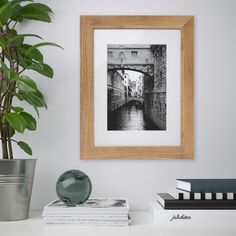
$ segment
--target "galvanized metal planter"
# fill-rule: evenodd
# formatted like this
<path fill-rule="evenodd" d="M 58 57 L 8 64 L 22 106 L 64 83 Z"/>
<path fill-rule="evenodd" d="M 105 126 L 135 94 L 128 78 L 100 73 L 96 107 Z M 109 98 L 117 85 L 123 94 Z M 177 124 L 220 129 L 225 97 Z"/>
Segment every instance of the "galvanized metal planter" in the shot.
<path fill-rule="evenodd" d="M 33 183 L 36 159 L 14 159 L 12 160 L 0 160 L 0 221 L 10 221 L 27 219 L 28 218 L 31 196 Z"/>

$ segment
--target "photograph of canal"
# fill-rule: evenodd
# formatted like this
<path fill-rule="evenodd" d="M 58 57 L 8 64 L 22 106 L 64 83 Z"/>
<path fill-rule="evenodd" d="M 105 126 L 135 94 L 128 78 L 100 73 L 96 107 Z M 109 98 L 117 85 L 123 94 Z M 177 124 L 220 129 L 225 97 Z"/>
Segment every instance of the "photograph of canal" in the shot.
<path fill-rule="evenodd" d="M 107 121 L 108 119 L 107 130 L 120 130 L 124 131 L 133 130 L 152 130 L 157 131 L 166 130 L 166 113 L 167 109 L 166 100 L 166 59 L 167 45 L 146 45 L 130 44 L 126 45 L 110 44 L 107 47 Z"/>

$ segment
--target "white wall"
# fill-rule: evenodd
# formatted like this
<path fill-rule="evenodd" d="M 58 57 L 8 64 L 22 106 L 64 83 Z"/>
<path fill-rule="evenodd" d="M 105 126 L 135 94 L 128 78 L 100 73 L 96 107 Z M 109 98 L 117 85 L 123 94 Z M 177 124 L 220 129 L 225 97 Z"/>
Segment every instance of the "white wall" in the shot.
<path fill-rule="evenodd" d="M 24 30 L 29 33 L 39 33 L 45 40 L 57 42 L 64 47 L 64 51 L 54 48 L 43 49 L 46 61 L 55 68 L 55 79 L 38 78 L 39 86 L 45 94 L 49 107 L 47 111 L 42 111 L 38 124 L 38 130 L 32 134 L 26 135 L 25 139 L 31 144 L 34 152 L 34 157 L 38 159 L 32 202 L 32 209 L 40 209 L 47 203 L 56 197 L 55 184 L 58 177 L 64 171 L 77 168 L 86 172 L 91 178 L 93 185 L 93 195 L 100 196 L 127 196 L 133 209 L 147 209 L 147 201 L 155 199 L 157 192 L 167 191 L 175 186 L 175 178 L 236 177 L 235 167 L 236 163 L 235 151 L 236 147 L 236 108 L 235 104 L 236 98 L 236 24 L 236 1 L 230 0 L 123 0 L 117 1 L 105 0 L 47 0 L 41 1 L 49 5 L 55 12 L 52 25 L 42 23 L 26 24 Z M 79 101 L 80 29 L 79 18 L 81 14 L 88 15 L 195 15 L 195 160 L 110 160 L 80 161 L 79 132 Z M 23 156 L 23 152 L 17 150 L 16 155 Z"/>

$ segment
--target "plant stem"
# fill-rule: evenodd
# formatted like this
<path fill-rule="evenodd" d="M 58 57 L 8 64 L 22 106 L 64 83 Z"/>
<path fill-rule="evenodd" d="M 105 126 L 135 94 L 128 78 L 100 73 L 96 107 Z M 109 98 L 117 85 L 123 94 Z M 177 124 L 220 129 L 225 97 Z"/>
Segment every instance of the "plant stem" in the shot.
<path fill-rule="evenodd" d="M 8 131 L 7 129 L 8 133 L 7 131 L 8 139 L 8 145 L 9 155 L 10 159 L 13 159 L 13 152 L 11 140 L 10 129 L 9 124 L 8 126 Z"/>
<path fill-rule="evenodd" d="M 8 87 L 6 91 L 2 96 L 1 99 L 5 98 L 4 99 L 4 105 L 3 105 L 5 114 L 6 113 L 8 113 L 11 111 L 11 107 L 13 95 L 12 95 L 15 89 L 15 87 L 16 83 L 12 81 L 9 81 Z M 5 138 L 4 142 L 6 142 L 6 149 L 8 158 L 13 159 L 13 151 L 12 147 L 10 131 L 10 127 L 8 123 L 7 122 L 6 126 L 4 138 Z M 14 72 L 15 70 L 13 55 L 13 50 L 16 48 L 12 48 L 10 44 L 8 47 L 8 50 L 10 58 L 8 59 L 10 64 L 10 67 Z M 9 26 L 9 24 L 6 25 L 7 34 L 9 35 L 11 34 Z M 18 66 L 17 64 L 16 70 L 18 70 Z"/>
<path fill-rule="evenodd" d="M 14 29 L 17 24 L 17 21 L 16 21 L 13 26 L 12 29 Z"/>
<path fill-rule="evenodd" d="M 0 103 L 1 107 L 0 112 L 1 110 L 0 116 L 1 114 L 0 121 L 0 130 L 1 134 L 2 152 L 2 158 L 4 159 L 8 159 L 7 138 L 6 136 L 5 123 L 3 123 L 3 116 L 5 107 L 3 106 L 2 105 L 2 88 L 4 77 L 3 69 L 1 69 L 1 73 L 0 90 Z M 5 34 L 4 36 L 4 31 L 2 27 L 0 27 L 0 31 L 3 36 L 6 42 Z M 4 63 L 5 58 L 4 55 L 4 51 L 2 51 L 1 63 L 2 62 Z"/>
<path fill-rule="evenodd" d="M 1 131 L 2 147 L 2 151 L 3 159 L 8 159 L 9 155 L 8 157 L 7 141 L 5 129 L 5 124 L 1 122 Z"/>

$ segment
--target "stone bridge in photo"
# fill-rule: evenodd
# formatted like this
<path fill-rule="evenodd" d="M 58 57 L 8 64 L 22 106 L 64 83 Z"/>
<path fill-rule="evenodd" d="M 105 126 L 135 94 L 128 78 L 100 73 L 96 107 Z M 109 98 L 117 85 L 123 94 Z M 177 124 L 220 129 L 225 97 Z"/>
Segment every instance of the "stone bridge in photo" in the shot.
<path fill-rule="evenodd" d="M 143 105 L 144 101 L 144 98 L 142 97 L 128 97 L 127 100 L 128 104 L 130 102 L 134 102 L 136 104 Z"/>
<path fill-rule="evenodd" d="M 150 45 L 141 45 L 143 46 L 137 45 L 108 45 L 107 54 L 107 64 L 108 70 L 131 70 L 143 73 L 149 76 L 149 77 L 153 77 L 154 75 L 154 58 L 152 48 Z"/>

